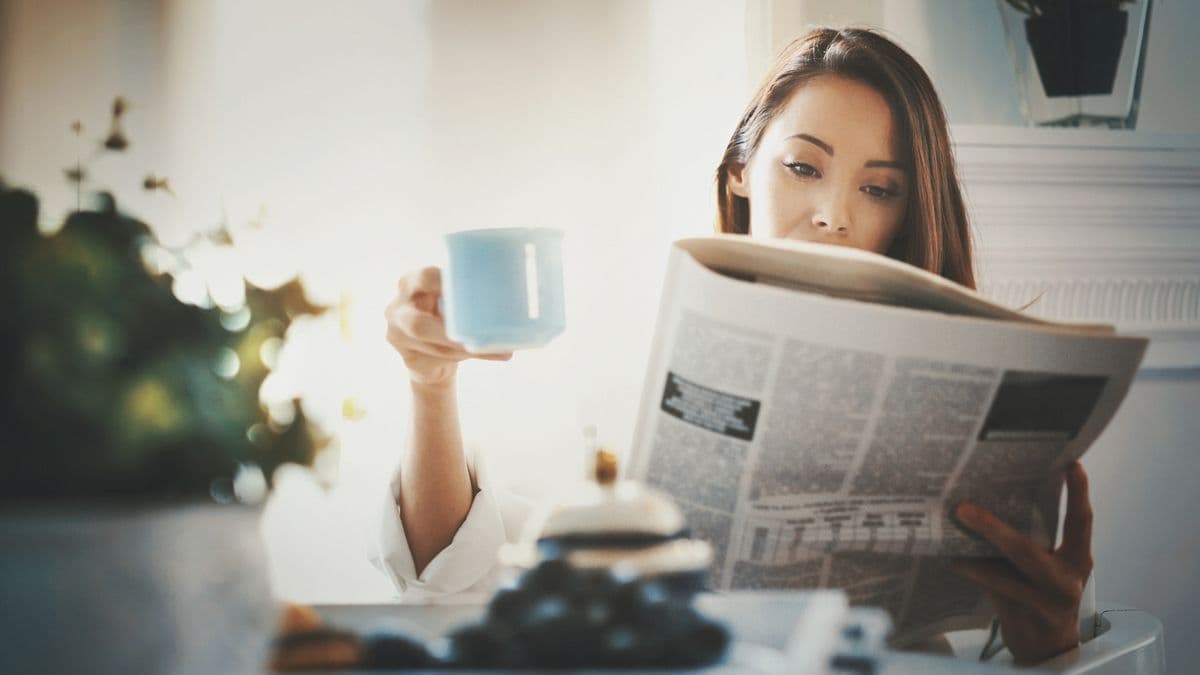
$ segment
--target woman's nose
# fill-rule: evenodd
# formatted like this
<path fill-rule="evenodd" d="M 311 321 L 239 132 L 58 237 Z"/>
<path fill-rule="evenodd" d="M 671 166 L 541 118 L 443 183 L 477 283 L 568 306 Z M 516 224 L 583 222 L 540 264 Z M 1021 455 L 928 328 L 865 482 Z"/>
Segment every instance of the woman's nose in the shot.
<path fill-rule="evenodd" d="M 844 234 L 849 231 L 850 223 L 849 210 L 842 195 L 833 195 L 827 203 L 813 213 L 813 227 L 822 233 L 833 234 Z"/>
<path fill-rule="evenodd" d="M 834 220 L 833 218 L 827 218 L 820 216 L 814 220 L 814 225 L 819 231 L 834 233 L 844 233 L 849 231 L 847 226 L 842 222 L 836 225 L 833 224 Z"/>

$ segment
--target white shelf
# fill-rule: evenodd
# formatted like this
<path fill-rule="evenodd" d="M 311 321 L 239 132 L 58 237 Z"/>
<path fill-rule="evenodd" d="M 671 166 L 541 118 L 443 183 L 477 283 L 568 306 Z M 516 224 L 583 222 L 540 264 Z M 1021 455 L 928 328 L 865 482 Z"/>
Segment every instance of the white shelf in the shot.
<path fill-rule="evenodd" d="M 1151 369 L 1200 367 L 1200 135 L 1085 129 L 1057 129 L 958 125 L 953 130 L 959 170 L 977 238 L 980 290 L 997 301 L 1017 308 L 1041 296 L 1027 311 L 1046 318 L 1115 324 L 1121 332 L 1146 335 L 1152 340 L 1144 365 Z"/>
<path fill-rule="evenodd" d="M 1130 130 L 1082 128 L 1028 127 L 994 125 L 954 125 L 951 130 L 952 140 L 957 146 L 984 146 L 1053 148 L 1058 147 L 1073 149 L 1128 148 L 1142 151 L 1165 150 L 1177 151 L 1200 150 L 1200 134 L 1187 134 Z"/>

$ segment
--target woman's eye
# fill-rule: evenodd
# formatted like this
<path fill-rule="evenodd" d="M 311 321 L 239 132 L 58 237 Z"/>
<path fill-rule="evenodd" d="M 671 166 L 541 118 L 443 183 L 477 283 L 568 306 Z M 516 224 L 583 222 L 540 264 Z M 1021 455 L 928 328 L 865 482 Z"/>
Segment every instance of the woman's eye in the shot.
<path fill-rule="evenodd" d="M 861 188 L 862 191 L 875 198 L 880 199 L 884 199 L 892 197 L 896 193 L 881 187 L 872 185 L 868 185 Z"/>
<path fill-rule="evenodd" d="M 810 164 L 799 162 L 785 164 L 790 170 L 799 175 L 806 177 L 819 177 L 819 173 L 817 169 Z"/>

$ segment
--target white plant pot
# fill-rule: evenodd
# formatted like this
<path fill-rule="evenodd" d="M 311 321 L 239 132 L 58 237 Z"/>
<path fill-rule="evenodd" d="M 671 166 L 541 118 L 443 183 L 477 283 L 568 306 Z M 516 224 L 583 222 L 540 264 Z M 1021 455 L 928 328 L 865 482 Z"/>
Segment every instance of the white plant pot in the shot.
<path fill-rule="evenodd" d="M 0 673 L 212 673 L 260 672 L 264 667 L 275 611 L 269 588 L 259 526 L 260 510 L 250 507 L 209 503 L 134 506 L 86 502 L 71 506 L 10 507 L 0 511 L 0 633 Z"/>

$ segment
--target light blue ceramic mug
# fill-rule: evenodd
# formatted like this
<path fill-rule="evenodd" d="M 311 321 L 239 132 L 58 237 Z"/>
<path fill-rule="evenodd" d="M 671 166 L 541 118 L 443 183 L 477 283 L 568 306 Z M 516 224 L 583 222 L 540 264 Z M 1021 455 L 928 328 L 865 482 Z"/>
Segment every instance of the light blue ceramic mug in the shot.
<path fill-rule="evenodd" d="M 449 254 L 449 265 L 443 277 L 443 312 L 449 337 L 474 352 L 495 353 L 545 345 L 565 329 L 565 317 L 562 260 L 562 231 L 546 228 L 509 228 L 462 231 L 446 235 L 445 239 Z"/>

